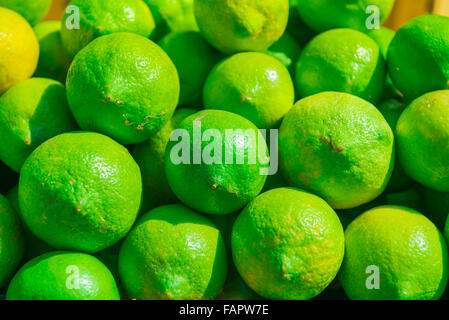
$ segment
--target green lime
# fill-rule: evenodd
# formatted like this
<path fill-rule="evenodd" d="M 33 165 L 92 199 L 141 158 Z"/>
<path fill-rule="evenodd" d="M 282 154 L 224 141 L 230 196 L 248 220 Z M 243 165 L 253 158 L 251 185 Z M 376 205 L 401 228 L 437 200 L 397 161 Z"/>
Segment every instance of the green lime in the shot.
<path fill-rule="evenodd" d="M 402 114 L 397 124 L 396 131 L 398 156 L 405 171 L 411 178 L 428 187 L 438 191 L 449 192 L 449 172 L 448 168 L 449 158 L 449 90 L 443 90 L 425 94 L 411 103 Z"/>
<path fill-rule="evenodd" d="M 55 136 L 65 132 L 76 130 L 77 126 L 71 114 L 67 104 L 66 91 L 62 84 L 54 80 L 42 78 L 33 78 L 17 84 L 0 97 L 0 159 L 12 169 L 19 172 L 24 162 L 32 152 L 36 148 L 42 143 Z"/>
<path fill-rule="evenodd" d="M 172 300 L 187 299 L 191 300 L 215 298 L 222 287 L 226 278 L 227 268 L 227 259 L 223 239 L 217 227 L 208 219 L 181 205 L 175 204 L 156 208 L 142 217 L 124 241 L 119 256 L 119 269 L 120 275 L 130 297 L 140 299 L 161 299 Z"/>
<path fill-rule="evenodd" d="M 301 50 L 300 46 L 292 36 L 287 32 L 285 32 L 282 37 L 269 48 L 265 53 L 274 57 L 284 64 L 287 68 L 293 77 L 296 67 L 296 63 L 300 56 Z"/>
<path fill-rule="evenodd" d="M 389 48 L 388 59 L 388 65 L 390 74 L 394 84 L 404 95 L 407 100 L 412 100 L 428 92 L 449 88 L 449 17 L 434 15 L 424 15 L 413 19 L 402 26 L 397 32 Z"/>
<path fill-rule="evenodd" d="M 169 186 L 167 180 L 165 173 L 165 151 L 173 130 L 187 117 L 198 111 L 191 109 L 183 108 L 175 111 L 174 115 L 165 126 L 148 140 L 135 146 L 133 152 L 133 156 L 140 168 L 143 182 L 143 198 L 141 212 L 145 213 L 152 208 L 162 205 L 179 202 Z"/>
<path fill-rule="evenodd" d="M 302 98 L 326 91 L 346 92 L 360 97 L 373 103 L 379 100 L 384 90 L 386 75 L 386 68 L 384 59 L 377 43 L 364 33 L 350 29 L 335 29 L 320 34 L 311 41 L 303 51 L 297 65 L 295 80 L 298 92 Z"/>
<path fill-rule="evenodd" d="M 35 236 L 27 226 L 24 222 L 20 212 L 19 202 L 18 195 L 18 185 L 16 185 L 8 192 L 6 196 L 10 203 L 12 207 L 18 215 L 22 222 L 25 240 L 25 246 L 24 261 L 28 261 L 36 257 L 53 250 L 53 248 Z"/>
<path fill-rule="evenodd" d="M 66 76 L 71 60 L 65 52 L 63 48 L 60 34 L 61 24 L 59 21 L 48 21 L 37 24 L 34 29 L 39 41 L 40 49 L 39 62 L 34 76 L 51 78 L 59 81 L 65 84 Z"/>
<path fill-rule="evenodd" d="M 354 300 L 400 300 L 437 299 L 443 294 L 448 278 L 447 253 L 447 246 L 441 234 L 432 222 L 417 211 L 399 206 L 383 206 L 369 210 L 354 220 L 345 231 L 345 257 L 339 274 L 339 278 L 348 297 Z"/>
<path fill-rule="evenodd" d="M 150 40 L 139 35 L 128 33 L 116 33 L 95 39 L 76 56 L 69 70 L 67 78 L 67 94 L 69 105 L 78 123 L 82 129 L 102 133 L 112 137 L 123 144 L 132 144 L 142 142 L 148 139 L 162 127 L 171 117 L 178 103 L 179 91 L 179 81 L 176 68 L 164 51 Z"/>
<path fill-rule="evenodd" d="M 394 161 L 394 154 L 393 133 L 381 113 L 371 104 L 359 98 L 345 93 L 326 92 L 300 100 L 286 116 L 283 121 L 279 133 L 279 161 L 281 170 L 288 183 L 293 186 L 305 189 L 322 197 L 333 207 L 337 209 L 350 209 L 372 201 L 384 191 L 392 173 Z"/>
<path fill-rule="evenodd" d="M 420 212 L 423 211 L 423 198 L 421 194 L 416 187 L 413 187 L 399 192 L 391 193 L 386 193 L 384 196 L 388 205 L 392 205 L 401 206 L 413 209 Z"/>
<path fill-rule="evenodd" d="M 264 193 L 252 201 L 242 212 L 235 222 L 232 233 L 232 247 L 234 262 L 240 274 L 247 284 L 251 288 L 263 297 L 269 299 L 279 299 L 300 300 L 313 298 L 325 289 L 336 276 L 343 258 L 344 250 L 344 235 L 342 226 L 336 213 L 324 200 L 312 194 L 294 188 L 279 188 Z"/>
<path fill-rule="evenodd" d="M 385 27 L 380 27 L 379 29 L 375 29 L 367 30 L 365 33 L 377 43 L 384 58 L 386 61 L 388 54 L 388 50 L 391 43 L 395 35 L 395 31 Z"/>
<path fill-rule="evenodd" d="M 77 53 L 95 39 L 102 36 L 122 32 L 128 32 L 138 34 L 148 38 L 156 26 L 155 25 L 151 12 L 142 0 L 123 0 L 119 1 L 99 0 L 71 0 L 66 9 L 62 21 L 61 37 L 64 48 L 70 57 L 74 57 Z"/>
<path fill-rule="evenodd" d="M 42 255 L 31 260 L 24 265 L 16 274 L 11 281 L 6 296 L 6 300 L 119 300 L 120 298 L 116 283 L 111 273 L 104 264 L 94 257 L 88 254 L 62 251 L 56 251 Z"/>
<path fill-rule="evenodd" d="M 0 0 L 0 7 L 4 7 L 12 10 L 17 12 L 21 15 L 32 25 L 34 25 L 41 21 L 46 15 L 51 5 L 52 0 Z"/>
<path fill-rule="evenodd" d="M 150 9 L 153 15 L 156 26 L 156 28 L 150 37 L 156 41 L 158 40 L 170 32 L 197 31 L 198 29 L 194 14 L 194 0 L 144 0 Z"/>
<path fill-rule="evenodd" d="M 395 130 L 400 116 L 407 106 L 402 102 L 395 99 L 388 99 L 379 104 L 378 108 L 388 123 L 390 127 L 394 132 Z M 394 169 L 390 180 L 387 186 L 386 190 L 389 192 L 396 192 L 405 190 L 413 184 L 413 180 L 406 174 L 403 167 L 400 162 L 398 157 L 396 157 L 395 162 Z"/>
<path fill-rule="evenodd" d="M 280 38 L 284 32 L 288 21 L 289 5 L 289 0 L 241 0 L 237 1 L 219 0 L 195 0 L 195 14 L 198 25 L 205 38 L 215 47 L 221 51 L 227 54 L 243 51 L 264 51 Z"/>
<path fill-rule="evenodd" d="M 428 188 L 422 187 L 420 190 L 420 195 L 422 196 L 424 205 L 424 213 L 440 230 L 444 230 L 445 224 L 447 219 L 449 215 L 449 192 L 439 192 Z"/>
<path fill-rule="evenodd" d="M 170 33 L 161 40 L 159 44 L 162 48 L 172 60 L 178 71 L 180 82 L 180 96 L 179 103 L 181 106 L 197 108 L 203 105 L 203 87 L 210 72 L 213 68 L 221 59 L 222 55 L 207 42 L 198 31 L 186 31 L 184 32 Z"/>
<path fill-rule="evenodd" d="M 183 120 L 172 136 L 166 150 L 165 159 L 165 167 L 168 183 L 177 197 L 184 203 L 198 211 L 210 214 L 228 214 L 239 210 L 260 193 L 264 185 L 266 178 L 263 171 L 268 170 L 265 162 L 267 154 L 265 140 L 257 128 L 248 120 L 238 115 L 229 112 L 218 110 L 205 110 L 190 116 Z"/>
<path fill-rule="evenodd" d="M 386 20 L 393 8 L 395 0 L 375 0 L 365 1 L 343 0 L 330 0 L 308 1 L 301 0 L 296 2 L 299 10 L 299 14 L 306 24 L 316 31 L 320 32 L 331 29 L 345 27 L 355 29 L 362 31 L 372 27 L 378 27 L 376 23 L 380 24 Z"/>
<path fill-rule="evenodd" d="M 127 234 L 135 220 L 140 206 L 142 189 L 140 171 L 138 166 L 125 148 L 106 136 L 94 133 L 76 132 L 59 135 L 47 141 L 37 148 L 26 161 L 22 169 L 19 184 L 19 200 L 22 217 L 28 226 L 35 235 L 55 248 L 91 252 L 97 252 L 116 243 Z"/>
<path fill-rule="evenodd" d="M 309 28 L 303 21 L 299 15 L 297 4 L 298 0 L 289 0 L 290 4 L 289 15 L 287 27 L 287 32 L 291 34 L 293 38 L 297 41 L 300 46 L 304 47 L 312 38 L 316 36 L 316 32 Z"/>
<path fill-rule="evenodd" d="M 261 300 L 262 298 L 250 288 L 247 286 L 239 274 L 234 265 L 232 265 L 229 269 L 227 278 L 223 287 L 220 292 L 216 298 L 216 300 Z"/>
<path fill-rule="evenodd" d="M 6 285 L 12 275 L 13 275 L 22 259 L 25 248 L 25 238 L 20 220 L 16 212 L 15 212 L 6 198 L 0 195 L 0 266 L 1 264 L 0 273 L 0 288 Z"/>
<path fill-rule="evenodd" d="M 215 67 L 210 74 L 204 87 L 204 104 L 207 109 L 220 109 L 241 115 L 251 121 L 260 129 L 266 129 L 277 128 L 285 114 L 290 110 L 294 102 L 294 87 L 289 73 L 285 66 L 277 59 L 263 53 L 252 52 L 236 54 L 224 60 Z"/>

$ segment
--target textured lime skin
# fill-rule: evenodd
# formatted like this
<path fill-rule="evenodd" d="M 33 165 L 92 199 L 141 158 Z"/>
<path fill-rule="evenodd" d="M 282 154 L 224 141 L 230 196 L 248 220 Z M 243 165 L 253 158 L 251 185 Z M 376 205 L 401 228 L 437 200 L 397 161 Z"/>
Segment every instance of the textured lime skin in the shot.
<path fill-rule="evenodd" d="M 162 39 L 159 44 L 172 60 L 178 71 L 180 82 L 180 94 L 179 103 L 181 106 L 197 108 L 203 105 L 203 87 L 210 72 L 213 68 L 221 59 L 222 55 L 205 40 L 199 32 L 195 31 L 187 31 L 183 32 L 171 33 Z"/>
<path fill-rule="evenodd" d="M 239 210 L 260 193 L 267 177 L 261 174 L 261 169 L 265 167 L 257 155 L 254 163 L 250 163 L 249 155 L 261 153 L 265 150 L 259 150 L 258 144 L 264 143 L 263 137 L 255 126 L 248 120 L 235 114 L 219 110 L 205 110 L 188 117 L 182 121 L 178 128 L 186 130 L 189 135 L 190 146 L 190 163 L 174 164 L 171 158 L 172 149 L 179 143 L 180 139 L 168 143 L 165 156 L 165 169 L 168 183 L 177 197 L 184 203 L 198 211 L 210 214 L 228 214 Z M 221 163 L 207 163 L 201 160 L 201 164 L 194 164 L 194 155 L 209 155 L 205 147 L 215 145 L 211 142 L 201 141 L 202 154 L 197 148 L 199 144 L 194 141 L 194 130 L 198 132 L 200 123 L 202 133 L 209 129 L 214 129 L 221 134 L 222 140 L 216 142 L 219 151 L 221 146 Z M 243 154 L 243 163 L 237 163 L 237 154 Z M 254 134 L 254 139 L 249 139 L 245 132 L 247 130 Z M 226 130 L 234 130 L 233 134 L 226 134 Z M 235 161 L 225 161 L 231 158 Z M 240 128 L 244 132 L 237 132 Z M 253 143 L 256 138 L 258 143 Z"/>
<path fill-rule="evenodd" d="M 40 51 L 39 60 L 35 75 L 34 76 L 51 78 L 59 81 L 65 84 L 66 76 L 71 60 L 66 53 L 62 45 L 60 32 L 61 28 L 61 23 L 58 21 L 46 21 L 36 25 L 34 28 L 36 34 L 39 41 Z"/>
<path fill-rule="evenodd" d="M 266 54 L 255 52 L 237 53 L 219 63 L 211 72 L 204 87 L 204 103 L 206 108 L 223 110 L 238 114 L 253 122 L 259 129 L 266 129 L 277 128 L 285 114 L 290 110 L 294 102 L 294 87 L 289 73 L 285 66 L 277 59 Z"/>
<path fill-rule="evenodd" d="M 6 197 L 10 203 L 12 207 L 18 215 L 21 220 L 22 225 L 24 233 L 25 243 L 26 243 L 23 261 L 28 261 L 34 258 L 43 254 L 54 250 L 53 248 L 35 236 L 27 226 L 24 222 L 20 212 L 19 202 L 18 195 L 18 185 L 16 185 L 7 193 Z"/>
<path fill-rule="evenodd" d="M 150 40 L 138 35 L 129 33 L 115 33 L 94 40 L 76 56 L 69 70 L 67 81 L 67 94 L 69 105 L 78 123 L 82 129 L 106 134 L 123 144 L 132 144 L 145 141 L 161 128 L 171 117 L 178 103 L 179 91 L 179 81 L 177 72 L 175 67 L 167 55 L 155 44 Z"/>
<path fill-rule="evenodd" d="M 254 0 L 195 0 L 195 14 L 198 25 L 205 38 L 215 47 L 221 51 L 227 54 L 244 51 L 264 51 L 280 38 L 285 30 L 287 24 L 289 9 L 289 0 L 266 0 L 262 1 Z"/>
<path fill-rule="evenodd" d="M 198 29 L 194 14 L 194 0 L 144 0 L 150 9 L 155 20 L 156 28 L 150 37 L 156 41 L 170 32 L 197 31 Z"/>
<path fill-rule="evenodd" d="M 250 287 L 263 297 L 270 299 L 281 299 L 298 300 L 309 299 L 316 296 L 326 288 L 336 276 L 343 258 L 344 250 L 344 235 L 342 226 L 337 215 L 325 201 L 314 195 L 294 188 L 279 188 L 264 193 L 251 202 L 242 212 L 235 222 L 232 233 L 232 247 L 234 262 L 241 276 Z"/>
<path fill-rule="evenodd" d="M 379 111 L 371 104 L 357 97 L 344 93 L 326 92 L 300 100 L 286 116 L 283 121 L 279 134 L 279 159 L 281 171 L 289 184 L 299 188 L 303 188 L 324 198 L 334 209 L 350 209 L 371 201 L 383 192 L 390 178 L 393 169 L 394 157 L 393 132 Z"/>
<path fill-rule="evenodd" d="M 307 25 L 316 31 L 320 32 L 331 29 L 346 27 L 363 31 L 367 29 L 366 23 L 369 16 L 367 12 L 368 6 L 375 6 L 379 9 L 380 19 L 380 24 L 388 17 L 393 7 L 395 0 L 372 0 L 368 1 L 362 0 L 320 0 L 310 1 L 298 0 L 297 5 L 301 17 Z"/>
<path fill-rule="evenodd" d="M 434 15 L 424 15 L 411 20 L 401 27 L 397 32 L 389 47 L 388 60 L 389 71 L 394 84 L 404 95 L 407 100 L 412 100 L 428 92 L 449 88 L 449 17 Z"/>
<path fill-rule="evenodd" d="M 445 192 L 449 192 L 449 172 L 448 168 L 449 160 L 449 90 L 443 90 L 426 94 L 412 102 L 405 110 L 402 114 L 398 122 L 396 130 L 398 157 L 407 174 L 412 178 L 422 184 L 437 191 Z"/>
<path fill-rule="evenodd" d="M 397 124 L 401 114 L 405 110 L 406 106 L 403 102 L 393 99 L 389 99 L 384 101 L 378 105 L 378 109 L 382 114 L 392 130 L 395 131 Z M 398 157 L 396 157 L 395 162 L 394 169 L 390 181 L 387 186 L 386 191 L 389 192 L 396 192 L 405 190 L 413 184 L 413 180 L 406 174 L 400 162 Z"/>
<path fill-rule="evenodd" d="M 296 63 L 299 58 L 301 53 L 301 49 L 299 45 L 293 37 L 287 32 L 285 32 L 282 37 L 269 48 L 265 53 L 274 57 L 284 64 L 284 65 L 289 71 L 293 77 L 296 67 Z"/>
<path fill-rule="evenodd" d="M 304 97 L 326 91 L 346 92 L 360 97 L 371 102 L 378 102 L 383 92 L 386 76 L 386 68 L 384 59 L 377 43 L 364 33 L 349 29 L 335 29 L 323 33 L 314 38 L 303 51 L 297 65 L 295 81 L 299 96 Z"/>
<path fill-rule="evenodd" d="M 15 12 L 0 6 L 0 34 L 2 38 L 0 42 L 0 95 L 16 84 L 31 77 L 35 70 L 38 62 L 39 54 L 39 44 L 36 36 L 28 22 L 21 16 Z"/>
<path fill-rule="evenodd" d="M 120 300 L 118 289 L 112 274 L 104 264 L 96 258 L 88 254 L 63 251 L 54 251 L 35 258 L 26 263 L 17 273 L 10 282 L 6 296 L 6 300 Z"/>
<path fill-rule="evenodd" d="M 24 81 L 13 87 L 0 97 L 0 159 L 12 169 L 19 172 L 24 162 L 34 149 L 47 140 L 62 133 L 76 130 L 77 126 L 71 114 L 67 104 L 66 91 L 63 85 L 55 80 L 40 78 L 33 78 Z"/>
<path fill-rule="evenodd" d="M 25 247 L 25 238 L 20 220 L 16 212 L 15 212 L 6 198 L 0 195 L 0 266 L 1 264 L 0 273 L 0 290 L 8 282 L 9 278 L 13 275 L 20 263 L 24 253 Z"/>
<path fill-rule="evenodd" d="M 195 109 L 182 108 L 175 111 L 174 115 L 165 126 L 148 140 L 140 144 L 136 145 L 133 151 L 133 156 L 141 170 L 143 185 L 143 198 L 141 210 L 145 213 L 149 210 L 157 206 L 179 202 L 168 184 L 165 172 L 165 151 L 172 132 L 185 118 L 197 112 Z"/>
<path fill-rule="evenodd" d="M 423 187 L 420 189 L 420 193 L 423 199 L 424 209 L 424 213 L 440 230 L 444 230 L 445 224 L 447 219 L 449 215 L 449 193 L 445 193 L 436 191 L 428 188 Z"/>
<path fill-rule="evenodd" d="M 157 208 L 144 215 L 126 238 L 120 251 L 119 260 L 119 270 L 121 278 L 131 298 L 144 299 L 170 300 L 191 299 L 213 299 L 219 292 L 226 278 L 227 268 L 227 259 L 223 239 L 217 227 L 208 219 L 181 205 L 170 205 Z"/>
<path fill-rule="evenodd" d="M 49 9 L 51 4 L 51 0 L 0 0 L 0 7 L 4 7 L 15 11 L 24 17 L 31 25 L 35 25 L 43 19 L 47 13 Z"/>
<path fill-rule="evenodd" d="M 396 206 L 383 206 L 369 210 L 354 220 L 345 231 L 345 257 L 339 274 L 339 278 L 348 297 L 354 300 L 396 300 L 437 299 L 443 294 L 448 278 L 447 253 L 447 247 L 441 234 L 432 222 L 418 212 L 404 207 Z M 366 285 L 367 279 L 372 273 L 366 271 L 367 267 L 374 265 L 378 267 L 380 278 L 380 288 L 376 290 L 369 290 Z"/>
<path fill-rule="evenodd" d="M 62 20 L 61 38 L 64 47 L 69 56 L 73 58 L 77 53 L 93 40 L 99 37 L 119 32 L 128 32 L 138 34 L 148 38 L 155 27 L 155 24 L 151 12 L 142 0 L 124 0 L 120 1 L 98 0 L 71 0 L 67 8 L 74 6 L 79 9 L 79 28 L 73 28 L 71 24 L 73 24 L 74 12 L 70 10 L 66 10 Z"/>
<path fill-rule="evenodd" d="M 91 252 L 96 252 L 114 244 L 124 237 L 134 223 L 140 206 L 142 190 L 140 169 L 126 149 L 108 137 L 95 133 L 77 132 L 56 136 L 38 147 L 27 160 L 22 168 L 19 185 L 19 199 L 20 209 L 23 219 L 35 235 L 55 248 Z"/>

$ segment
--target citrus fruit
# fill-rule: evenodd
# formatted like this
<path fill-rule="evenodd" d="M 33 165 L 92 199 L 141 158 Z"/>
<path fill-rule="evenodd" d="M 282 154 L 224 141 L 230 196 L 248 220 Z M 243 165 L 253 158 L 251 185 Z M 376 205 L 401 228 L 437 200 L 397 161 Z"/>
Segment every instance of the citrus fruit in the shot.
<path fill-rule="evenodd" d="M 71 60 L 65 52 L 62 45 L 60 33 L 61 27 L 61 23 L 58 21 L 46 21 L 36 25 L 34 28 L 36 34 L 39 41 L 40 49 L 40 53 L 38 65 L 34 76 L 51 78 L 59 81 L 65 83 L 67 72 L 71 62 Z"/>
<path fill-rule="evenodd" d="M 365 33 L 377 43 L 384 58 L 386 61 L 388 54 L 388 50 L 391 43 L 395 35 L 395 31 L 385 27 L 380 27 L 379 29 L 375 29 L 367 30 Z"/>
<path fill-rule="evenodd" d="M 0 43 L 0 95 L 17 83 L 31 77 L 35 70 L 38 62 L 39 54 L 39 43 L 33 30 L 27 21 L 17 13 L 8 9 L 0 7 L 0 36 L 2 40 Z"/>
<path fill-rule="evenodd" d="M 76 130 L 77 126 L 71 114 L 67 104 L 66 91 L 62 84 L 54 80 L 42 78 L 32 78 L 17 84 L 0 97 L 0 159 L 12 169 L 19 172 L 24 162 L 34 149 L 47 140 L 59 134 L 70 131 Z"/>
<path fill-rule="evenodd" d="M 88 254 L 64 251 L 57 251 L 44 254 L 29 261 L 18 271 L 11 281 L 6 296 L 6 300 L 119 300 L 120 298 L 116 283 L 111 273 L 103 263 L 96 258 Z"/>
<path fill-rule="evenodd" d="M 25 243 L 24 261 L 28 261 L 31 259 L 53 250 L 53 248 L 35 236 L 27 226 L 24 222 L 20 212 L 19 202 L 18 195 L 18 185 L 16 185 L 7 193 L 6 197 L 10 203 L 12 207 L 18 215 L 22 223 L 24 233 Z"/>
<path fill-rule="evenodd" d="M 304 97 L 326 91 L 346 92 L 360 97 L 371 102 L 378 102 L 383 92 L 386 76 L 386 69 L 384 59 L 377 43 L 364 33 L 349 29 L 335 29 L 319 34 L 309 43 L 303 51 L 297 63 L 295 81 L 299 95 Z"/>
<path fill-rule="evenodd" d="M 448 168 L 449 158 L 449 90 L 443 90 L 426 94 L 417 99 L 410 104 L 401 115 L 396 128 L 398 157 L 407 174 L 412 178 L 422 184 L 438 191 L 449 192 L 449 172 Z"/>
<path fill-rule="evenodd" d="M 276 58 L 284 64 L 287 68 L 293 77 L 296 67 L 296 63 L 299 58 L 301 52 L 301 48 L 293 37 L 287 32 L 285 32 L 282 37 L 269 48 L 265 53 L 272 56 Z"/>
<path fill-rule="evenodd" d="M 339 278 L 348 297 L 354 300 L 399 300 L 438 299 L 443 292 L 448 279 L 447 262 L 447 247 L 441 234 L 432 222 L 415 210 L 398 206 L 382 206 L 367 211 L 353 221 L 345 231 L 345 257 L 339 274 Z"/>
<path fill-rule="evenodd" d="M 142 0 L 124 0 L 120 1 L 98 0 L 71 0 L 68 5 L 62 18 L 62 22 L 61 37 L 64 48 L 70 57 L 74 57 L 77 53 L 89 43 L 96 38 L 106 35 L 119 32 L 128 32 L 138 34 L 145 37 L 149 37 L 155 26 L 151 12 Z"/>
<path fill-rule="evenodd" d="M 144 0 L 150 9 L 155 20 L 156 27 L 151 36 L 152 39 L 157 40 L 170 32 L 181 32 L 190 30 L 197 31 L 198 29 L 194 14 L 194 0 Z"/>
<path fill-rule="evenodd" d="M 198 111 L 186 108 L 182 108 L 175 111 L 174 115 L 165 126 L 148 140 L 135 146 L 133 152 L 133 156 L 140 168 L 143 182 L 143 198 L 141 210 L 145 213 L 149 210 L 157 206 L 179 202 L 171 190 L 168 184 L 165 173 L 165 151 L 173 130 L 177 127 L 182 120 Z"/>
<path fill-rule="evenodd" d="M 130 297 L 140 299 L 159 299 L 172 300 L 187 299 L 191 300 L 212 299 L 217 295 L 224 283 L 227 271 L 227 259 L 223 239 L 217 227 L 208 219 L 181 205 L 174 204 L 157 208 L 144 215 L 135 226 L 125 240 L 121 248 L 119 258 L 119 272 L 124 285 Z"/>
<path fill-rule="evenodd" d="M 266 0 L 262 1 L 254 0 L 195 0 L 195 14 L 198 25 L 205 38 L 215 47 L 221 51 L 227 54 L 243 51 L 264 51 L 280 38 L 285 30 L 287 24 L 289 9 L 289 0 Z"/>
<path fill-rule="evenodd" d="M 357 97 L 344 93 L 326 92 L 300 100 L 284 118 L 279 133 L 279 162 L 282 173 L 290 185 L 310 191 L 325 199 L 335 209 L 346 209 L 353 208 L 372 201 L 383 192 L 390 178 L 393 168 L 394 156 L 393 133 L 380 112 L 371 104 Z"/>
<path fill-rule="evenodd" d="M 171 59 L 178 71 L 180 83 L 180 94 L 179 103 L 181 106 L 198 108 L 203 105 L 203 98 L 202 91 L 208 75 L 213 68 L 222 58 L 221 54 L 206 41 L 198 31 L 186 31 L 182 32 L 171 33 L 164 37 L 159 43 L 161 47 Z"/>
<path fill-rule="evenodd" d="M 15 212 L 6 198 L 0 195 L 0 262 L 1 266 L 0 271 L 0 288 L 7 284 L 10 278 L 14 273 L 19 265 L 23 256 L 25 247 L 25 241 L 23 231 L 20 220 L 16 212 Z"/>
<path fill-rule="evenodd" d="M 378 13 L 378 23 L 381 24 L 389 15 L 393 7 L 395 0 L 372 0 L 368 1 L 336 0 L 304 1 L 301 0 L 297 2 L 298 12 L 306 24 L 316 31 L 320 32 L 331 29 L 345 27 L 359 30 L 361 31 L 366 30 L 368 25 L 371 26 L 371 20 L 370 18 L 373 13 Z"/>
<path fill-rule="evenodd" d="M 91 252 L 97 252 L 118 242 L 130 229 L 136 218 L 140 206 L 142 189 L 140 169 L 126 149 L 108 137 L 96 133 L 76 132 L 63 134 L 50 139 L 37 148 L 25 162 L 21 172 L 19 187 L 19 199 L 20 209 L 23 219 L 34 234 L 55 248 Z"/>
<path fill-rule="evenodd" d="M 449 17 L 434 15 L 425 15 L 413 19 L 402 26 L 397 32 L 389 47 L 388 60 L 389 71 L 394 84 L 404 95 L 407 100 L 412 100 L 428 92 L 449 88 L 449 22 Z"/>
<path fill-rule="evenodd" d="M 439 192 L 428 188 L 422 187 L 420 190 L 420 194 L 423 198 L 424 212 L 423 212 L 440 230 L 444 230 L 444 228 L 447 218 L 449 215 L 449 192 Z"/>
<path fill-rule="evenodd" d="M 263 53 L 252 52 L 234 54 L 220 63 L 211 71 L 204 87 L 204 104 L 207 109 L 220 109 L 241 115 L 251 121 L 260 129 L 266 129 L 277 128 L 285 114 L 290 110 L 294 102 L 294 87 L 289 73 L 285 66 L 277 59 Z"/>
<path fill-rule="evenodd" d="M 232 233 L 232 250 L 235 264 L 240 274 L 249 287 L 263 297 L 269 299 L 279 299 L 298 300 L 309 299 L 317 295 L 325 289 L 336 276 L 343 258 L 344 250 L 344 235 L 342 226 L 337 215 L 325 201 L 314 195 L 294 188 L 279 188 L 264 193 L 257 197 L 244 209 L 235 222 Z"/>
<path fill-rule="evenodd" d="M 402 102 L 398 100 L 394 99 L 389 99 L 384 101 L 378 105 L 378 109 L 382 114 L 393 131 L 394 133 L 398 121 L 400 116 L 407 106 Z M 400 162 L 398 156 L 395 159 L 394 169 L 390 180 L 387 186 L 386 190 L 389 192 L 395 192 L 402 191 L 406 189 L 412 185 L 413 181 L 405 172 Z"/>
<path fill-rule="evenodd" d="M 0 7 L 4 7 L 15 11 L 25 18 L 31 25 L 34 25 L 41 21 L 46 15 L 51 5 L 51 0 L 0 0 Z"/>
<path fill-rule="evenodd" d="M 145 141 L 161 128 L 171 117 L 178 103 L 179 91 L 179 81 L 176 69 L 171 61 L 164 51 L 150 40 L 138 35 L 130 33 L 115 33 L 94 40 L 76 56 L 69 70 L 67 78 L 67 95 L 70 108 L 81 128 L 85 130 L 98 132 L 108 135 L 123 144 L 133 144 Z"/>
<path fill-rule="evenodd" d="M 411 188 L 398 192 L 391 193 L 387 193 L 384 195 L 387 203 L 389 205 L 403 206 L 421 212 L 423 209 L 423 200 L 421 195 L 419 191 L 415 187 L 411 187 Z"/>
<path fill-rule="evenodd" d="M 316 32 L 309 28 L 303 21 L 299 15 L 297 4 L 298 0 L 289 0 L 290 4 L 288 23 L 286 29 L 292 36 L 297 42 L 300 46 L 304 47 L 315 35 L 316 37 Z"/>
<path fill-rule="evenodd" d="M 220 292 L 216 298 L 216 300 L 261 300 L 262 298 L 250 288 L 247 286 L 239 274 L 234 265 L 230 265 L 228 272 L 228 276 L 223 287 Z"/>
<path fill-rule="evenodd" d="M 261 173 L 265 169 L 266 143 L 258 129 L 248 120 L 238 115 L 229 112 L 218 110 L 205 110 L 192 115 L 183 120 L 177 129 L 167 147 L 165 155 L 165 169 L 168 183 L 175 194 L 181 201 L 196 210 L 207 214 L 228 214 L 239 210 L 260 193 L 267 177 Z"/>

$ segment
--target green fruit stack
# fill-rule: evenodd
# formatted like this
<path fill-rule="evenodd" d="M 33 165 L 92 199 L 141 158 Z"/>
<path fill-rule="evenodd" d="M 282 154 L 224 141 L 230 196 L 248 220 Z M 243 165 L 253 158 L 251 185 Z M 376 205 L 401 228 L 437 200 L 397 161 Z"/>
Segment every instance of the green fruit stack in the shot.
<path fill-rule="evenodd" d="M 396 1 L 300 0 L 70 0 L 58 21 L 45 21 L 51 0 L 0 0 L 0 299 L 15 300 L 246 300 L 269 299 L 281 300 L 336 299 L 371 300 L 432 300 L 444 298 L 448 280 L 449 202 L 449 17 L 430 14 L 413 18 L 396 31 L 383 26 Z"/>

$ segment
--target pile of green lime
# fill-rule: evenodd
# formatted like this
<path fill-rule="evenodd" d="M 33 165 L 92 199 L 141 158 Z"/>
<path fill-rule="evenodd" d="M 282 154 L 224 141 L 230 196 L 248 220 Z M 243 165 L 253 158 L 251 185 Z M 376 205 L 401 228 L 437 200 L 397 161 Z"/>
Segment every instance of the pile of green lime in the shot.
<path fill-rule="evenodd" d="M 423 300 L 444 298 L 448 280 L 449 204 L 449 17 L 429 14 L 413 18 L 395 31 L 386 20 L 392 10 L 403 10 L 394 0 L 122 0 L 0 0 L 0 300 L 262 300 L 350 299 L 357 300 Z M 65 8 L 55 15 L 55 10 L 63 1 Z"/>

